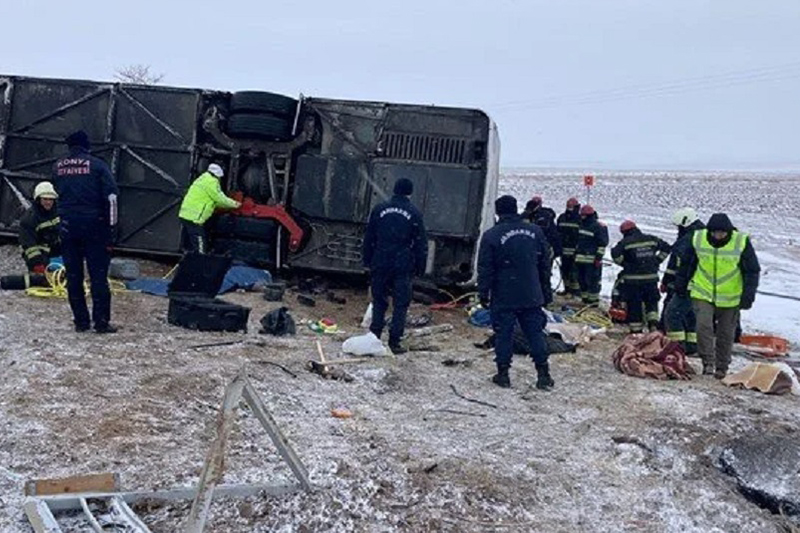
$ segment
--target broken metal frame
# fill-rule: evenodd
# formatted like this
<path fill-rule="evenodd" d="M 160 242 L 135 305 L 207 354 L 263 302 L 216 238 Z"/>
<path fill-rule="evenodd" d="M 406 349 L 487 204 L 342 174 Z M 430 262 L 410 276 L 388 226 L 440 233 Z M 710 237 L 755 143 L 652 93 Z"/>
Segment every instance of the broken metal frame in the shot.
<path fill-rule="evenodd" d="M 125 521 L 131 533 L 151 533 L 147 527 L 129 506 L 144 502 L 172 502 L 193 499 L 191 510 L 183 533 L 203 533 L 213 497 L 232 497 L 243 498 L 263 493 L 274 497 L 300 491 L 309 491 L 313 489 L 305 467 L 261 399 L 242 368 L 226 389 L 217 423 L 218 431 L 206 458 L 197 488 L 177 489 L 153 492 L 71 493 L 26 498 L 24 510 L 35 533 L 63 533 L 52 511 L 83 511 L 92 527 L 97 531 L 102 531 L 88 506 L 89 500 L 106 500 L 118 518 Z M 293 484 L 233 485 L 218 485 L 224 473 L 224 456 L 228 439 L 233 426 L 237 406 L 243 400 L 245 401 L 268 434 L 283 460 L 288 464 L 298 482 Z"/>

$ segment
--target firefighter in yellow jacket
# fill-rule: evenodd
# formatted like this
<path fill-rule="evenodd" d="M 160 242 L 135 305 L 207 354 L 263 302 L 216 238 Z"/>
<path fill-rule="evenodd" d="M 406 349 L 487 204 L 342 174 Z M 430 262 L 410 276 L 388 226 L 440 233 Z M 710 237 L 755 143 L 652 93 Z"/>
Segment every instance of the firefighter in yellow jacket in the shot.
<path fill-rule="evenodd" d="M 219 165 L 214 163 L 209 165 L 207 171 L 201 175 L 192 183 L 183 200 L 178 214 L 183 226 L 185 236 L 184 241 L 186 251 L 203 253 L 207 253 L 207 238 L 204 225 L 211 217 L 217 209 L 237 209 L 241 203 L 226 196 L 221 189 L 220 180 L 224 175 L 223 168 Z"/>

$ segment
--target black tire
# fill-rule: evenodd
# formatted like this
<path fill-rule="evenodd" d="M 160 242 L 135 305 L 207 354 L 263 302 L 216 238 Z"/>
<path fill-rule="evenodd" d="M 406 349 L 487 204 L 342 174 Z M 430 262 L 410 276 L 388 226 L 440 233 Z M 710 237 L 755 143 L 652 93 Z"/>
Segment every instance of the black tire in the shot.
<path fill-rule="evenodd" d="M 227 127 L 227 132 L 231 137 L 240 138 L 254 138 L 268 140 L 276 140 L 283 141 L 291 139 L 292 121 L 274 116 L 264 115 L 234 114 L 229 117 Z"/>
<path fill-rule="evenodd" d="M 296 99 L 282 95 L 273 93 L 257 91 L 243 91 L 232 94 L 230 105 L 230 109 L 231 113 L 267 113 L 286 118 L 294 119 L 298 102 Z"/>

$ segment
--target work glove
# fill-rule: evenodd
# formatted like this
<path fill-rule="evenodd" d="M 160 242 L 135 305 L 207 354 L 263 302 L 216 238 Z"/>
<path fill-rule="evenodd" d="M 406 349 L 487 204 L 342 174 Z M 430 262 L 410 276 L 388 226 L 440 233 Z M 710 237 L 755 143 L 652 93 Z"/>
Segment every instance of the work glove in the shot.
<path fill-rule="evenodd" d="M 481 306 L 485 309 L 489 309 L 490 305 L 490 300 L 488 296 L 480 296 L 479 298 L 479 302 Z"/>
<path fill-rule="evenodd" d="M 602 258 L 596 258 L 594 261 L 594 267 L 596 268 L 600 268 L 602 265 Z"/>
<path fill-rule="evenodd" d="M 668 289 L 666 284 L 662 282 L 659 286 L 660 293 L 664 294 L 667 293 Z"/>
<path fill-rule="evenodd" d="M 32 272 L 36 274 L 45 274 L 46 268 L 47 267 L 43 264 L 37 264 L 32 268 Z"/>
<path fill-rule="evenodd" d="M 741 300 L 740 306 L 739 306 L 741 310 L 748 310 L 752 308 L 754 301 L 754 299 L 747 297 L 746 297 Z"/>

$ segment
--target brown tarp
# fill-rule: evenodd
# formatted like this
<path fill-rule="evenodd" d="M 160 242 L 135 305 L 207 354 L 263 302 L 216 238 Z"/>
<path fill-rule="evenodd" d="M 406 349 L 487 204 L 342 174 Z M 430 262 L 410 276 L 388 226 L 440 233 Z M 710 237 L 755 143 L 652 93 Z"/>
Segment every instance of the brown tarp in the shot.
<path fill-rule="evenodd" d="M 635 377 L 652 378 L 662 380 L 674 379 L 685 380 L 691 379 L 690 375 L 694 373 L 693 369 L 688 364 L 682 348 L 679 343 L 671 341 L 660 332 L 629 335 L 614 353 L 613 360 L 615 367 L 621 372 Z"/>
<path fill-rule="evenodd" d="M 723 378 L 722 383 L 729 386 L 735 386 L 757 390 L 763 393 L 770 394 L 784 394 L 791 391 L 793 379 L 780 368 L 770 364 L 760 363 L 752 363 L 740 371 Z"/>

